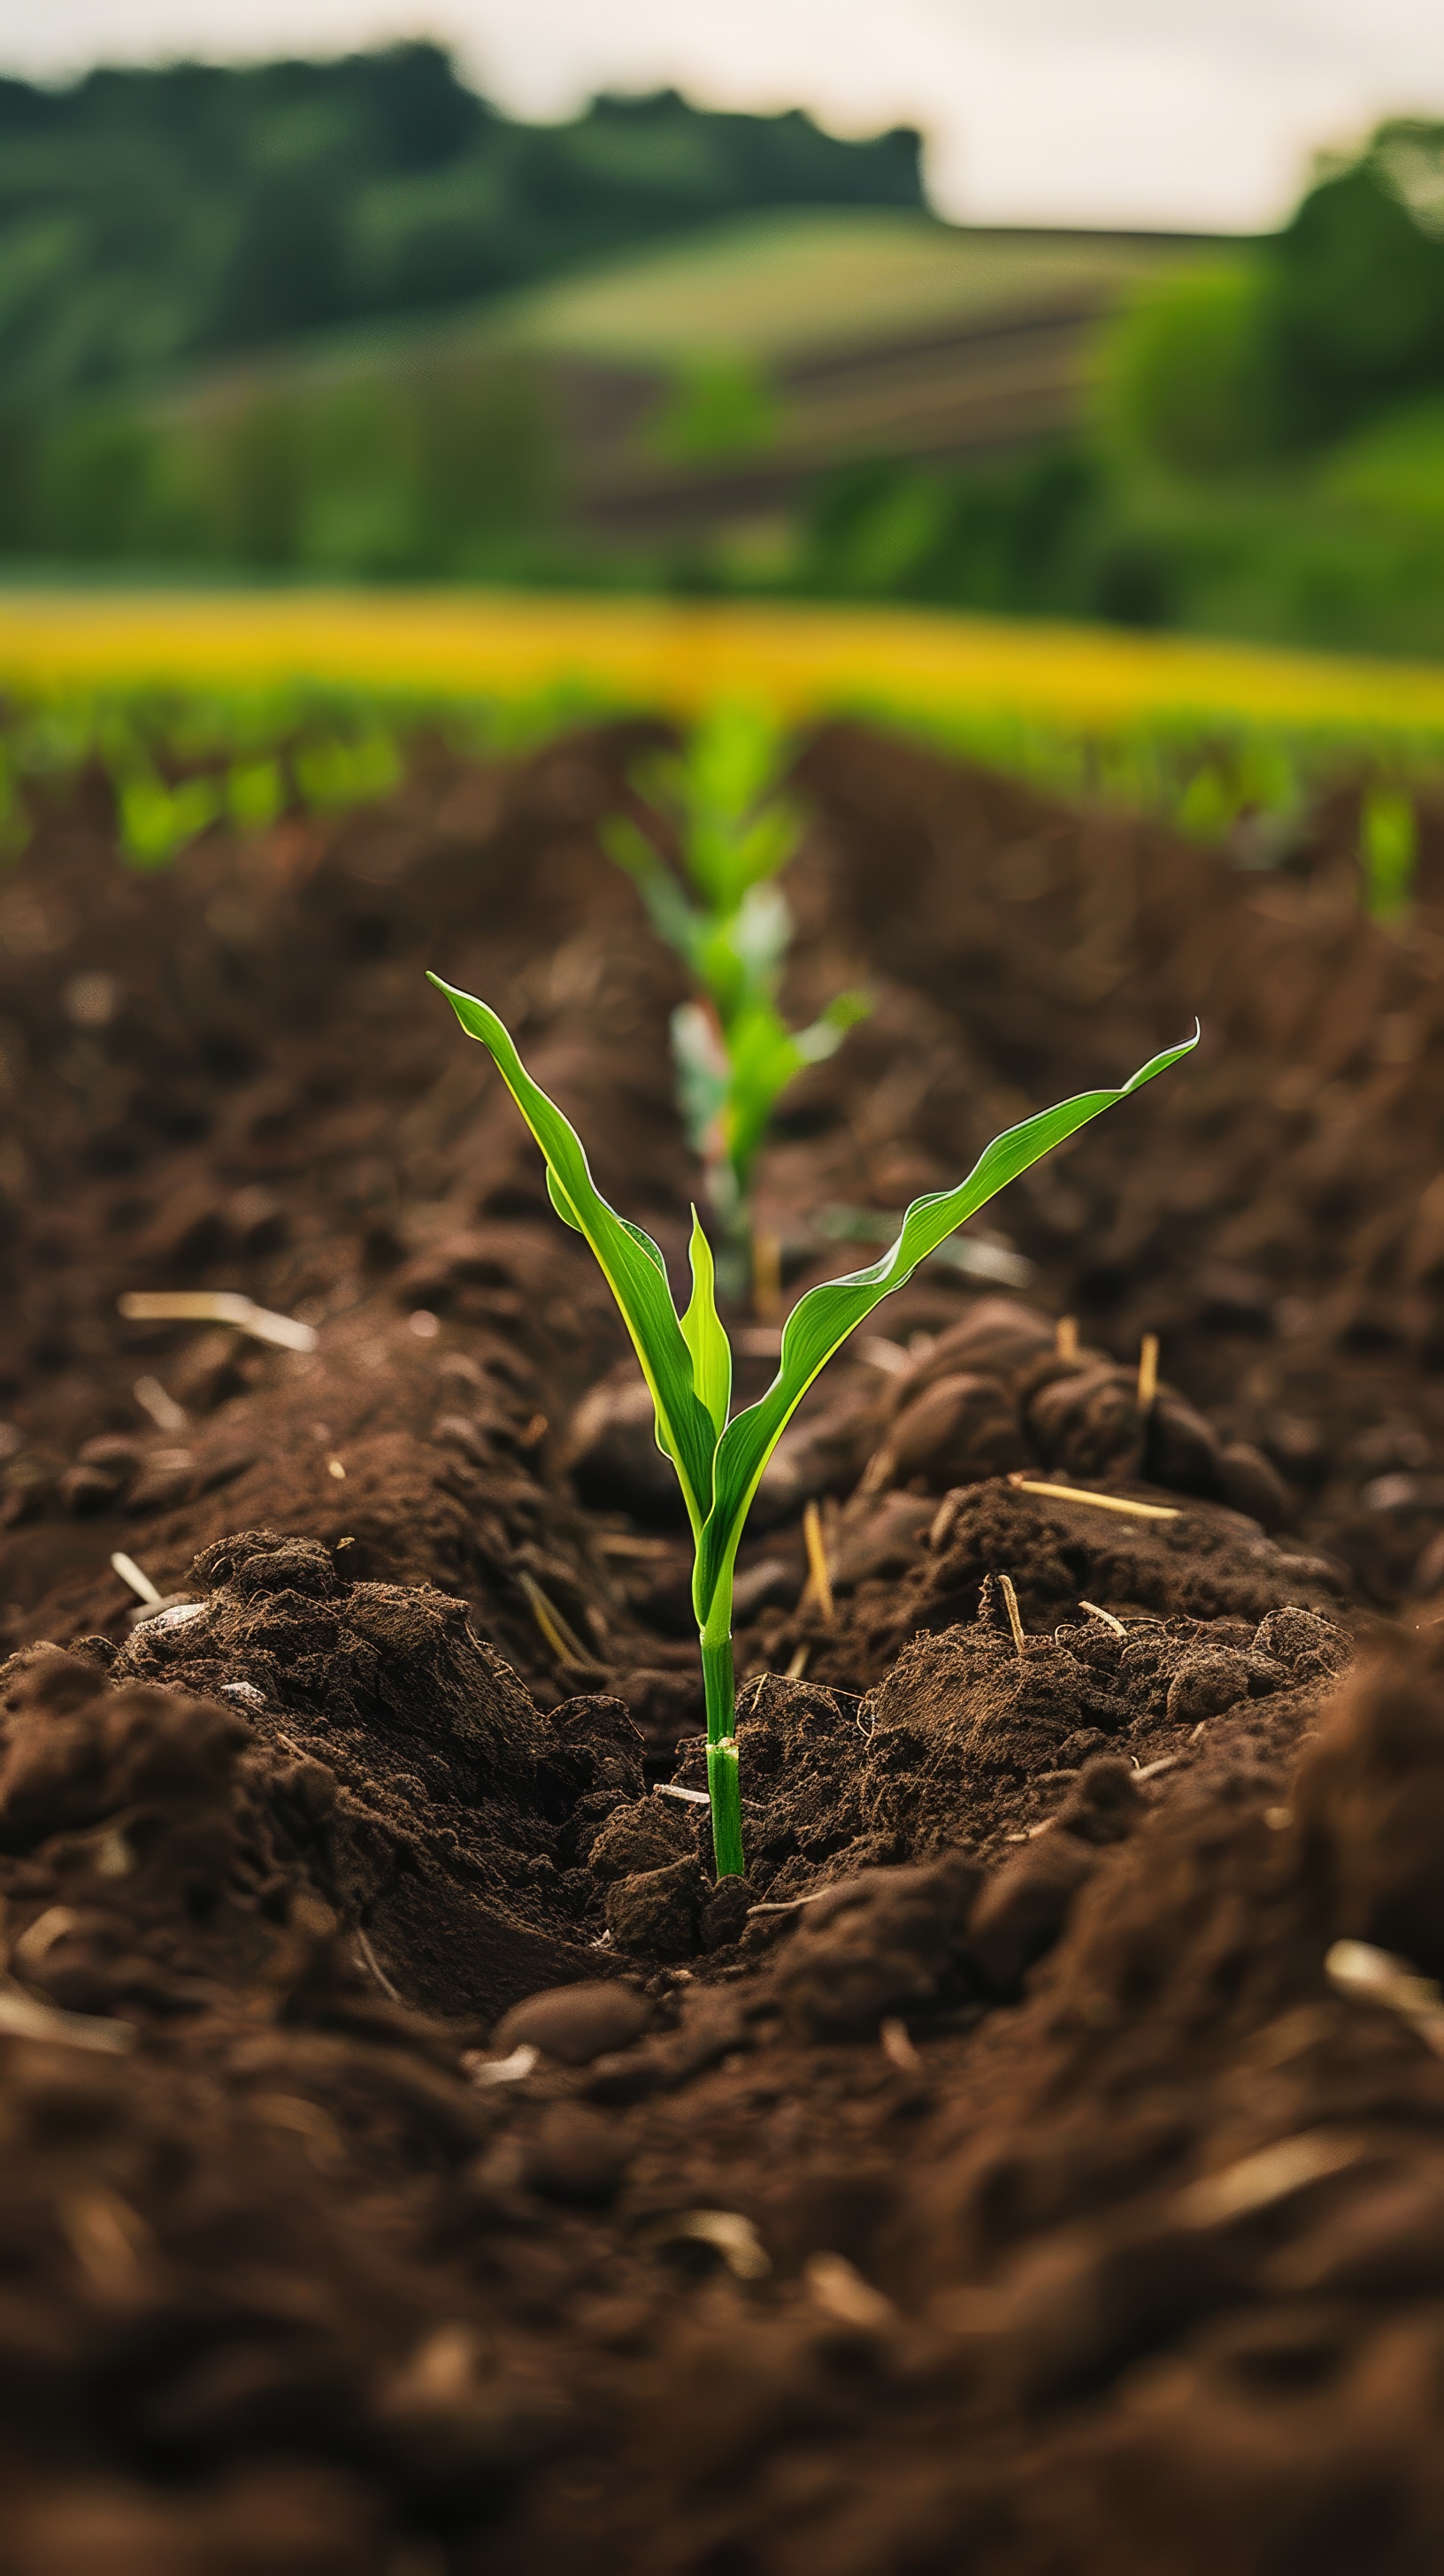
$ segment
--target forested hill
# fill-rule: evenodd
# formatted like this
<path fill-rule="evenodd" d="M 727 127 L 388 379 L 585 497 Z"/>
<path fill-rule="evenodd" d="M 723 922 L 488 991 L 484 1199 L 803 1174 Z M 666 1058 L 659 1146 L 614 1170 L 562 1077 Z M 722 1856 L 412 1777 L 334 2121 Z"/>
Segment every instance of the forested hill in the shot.
<path fill-rule="evenodd" d="M 834 139 L 800 112 L 764 117 L 697 111 L 676 93 L 598 99 L 575 121 L 543 127 L 511 120 L 466 86 L 439 47 L 412 43 L 332 61 L 98 70 L 63 91 L 0 79 L 0 378 L 9 401 L 31 404 L 184 360 L 278 341 L 325 325 L 434 309 L 522 284 L 736 211 L 798 205 L 922 205 L 919 137 L 902 128 L 862 142 Z"/>

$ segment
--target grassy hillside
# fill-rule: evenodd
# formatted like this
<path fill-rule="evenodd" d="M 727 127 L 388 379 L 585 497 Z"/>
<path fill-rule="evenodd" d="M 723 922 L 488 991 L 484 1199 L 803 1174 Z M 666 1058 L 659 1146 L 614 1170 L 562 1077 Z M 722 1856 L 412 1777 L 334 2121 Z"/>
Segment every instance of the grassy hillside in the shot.
<path fill-rule="evenodd" d="M 512 326 L 534 347 L 608 363 L 670 367 L 709 353 L 741 353 L 759 364 L 783 367 L 803 358 L 935 332 L 963 330 L 1073 296 L 1107 295 L 1158 265 L 1158 248 L 1121 237 L 965 231 L 918 212 L 879 209 L 811 210 L 765 221 L 742 218 L 652 250 L 603 273 L 557 282 L 513 309 Z"/>
<path fill-rule="evenodd" d="M 334 61 L 96 71 L 58 91 L 0 78 L 0 388 L 11 412 L 198 356 L 269 345 L 351 319 L 442 310 L 749 208 L 860 203 L 922 208 L 918 137 L 903 130 L 855 142 L 826 135 L 802 113 L 762 117 L 698 111 L 674 93 L 597 100 L 577 119 L 540 127 L 507 118 L 467 87 L 438 47 L 414 42 Z"/>
<path fill-rule="evenodd" d="M 31 466 L 23 526 L 12 499 L 12 547 L 54 557 L 238 565 L 326 574 L 666 578 L 680 546 L 729 545 L 731 530 L 784 522 L 801 487 L 843 460 L 945 456 L 1057 435 L 1079 417 L 1092 327 L 1127 287 L 1176 251 L 1126 239 L 960 232 L 912 209 L 815 209 L 737 219 L 569 279 L 424 320 L 356 325 L 178 377 L 158 391 L 98 394 L 52 425 Z"/>

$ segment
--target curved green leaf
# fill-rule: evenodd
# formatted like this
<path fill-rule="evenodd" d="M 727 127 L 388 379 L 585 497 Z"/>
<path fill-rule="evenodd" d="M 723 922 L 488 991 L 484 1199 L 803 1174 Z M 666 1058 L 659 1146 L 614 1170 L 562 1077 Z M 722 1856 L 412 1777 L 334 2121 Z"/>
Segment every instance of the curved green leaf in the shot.
<path fill-rule="evenodd" d="M 486 1004 L 432 974 L 428 978 L 450 1002 L 463 1029 L 488 1049 L 546 1159 L 549 1194 L 560 1215 L 586 1238 L 610 1286 L 634 1346 L 656 1408 L 659 1444 L 674 1462 L 694 1529 L 700 1530 L 710 1503 L 717 1432 L 713 1417 L 694 1389 L 693 1356 L 675 1311 L 660 1250 L 642 1230 L 618 1216 L 596 1189 L 582 1144 L 564 1115 L 530 1077 L 504 1024 Z"/>
<path fill-rule="evenodd" d="M 681 1320 L 681 1330 L 692 1356 L 694 1389 L 711 1416 L 718 1436 L 725 1430 L 731 1394 L 732 1356 L 730 1345 L 716 1309 L 714 1261 L 711 1246 L 693 1207 L 689 1256 L 694 1286 L 692 1298 Z"/>
<path fill-rule="evenodd" d="M 1191 1051 L 1200 1036 L 1197 1028 L 1190 1039 L 1154 1057 L 1122 1086 L 1085 1093 L 1042 1112 L 1003 1133 L 987 1146 L 971 1174 L 954 1191 L 922 1197 L 907 1209 L 897 1240 L 876 1264 L 806 1292 L 785 1322 L 778 1374 L 764 1396 L 734 1419 L 718 1444 L 714 1465 L 714 1499 L 699 1545 L 694 1582 L 694 1608 L 703 1633 L 730 1627 L 731 1573 L 746 1516 L 766 1464 L 802 1397 L 834 1351 L 884 1297 L 907 1282 L 918 1263 L 1005 1185 L 1099 1113 L 1121 1101 Z"/>

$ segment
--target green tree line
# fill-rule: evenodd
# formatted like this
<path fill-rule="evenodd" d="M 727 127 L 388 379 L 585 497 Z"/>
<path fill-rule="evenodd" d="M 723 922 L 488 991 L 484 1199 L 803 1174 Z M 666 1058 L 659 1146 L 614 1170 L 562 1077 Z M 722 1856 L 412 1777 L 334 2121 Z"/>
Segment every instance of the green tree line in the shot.
<path fill-rule="evenodd" d="M 766 117 L 698 111 L 675 93 L 599 98 L 569 122 L 542 126 L 512 120 L 468 87 L 441 48 L 417 41 L 337 60 L 96 70 L 66 89 L 0 78 L 0 379 L 8 403 L 40 401 L 344 323 L 436 311 L 554 274 L 735 211 L 806 203 L 922 205 L 919 137 L 903 128 L 858 142 L 831 137 L 800 112 Z"/>
<path fill-rule="evenodd" d="M 807 498 L 795 577 L 808 589 L 1310 640 L 1384 650 L 1444 652 L 1444 123 L 1391 119 L 1357 152 L 1322 166 L 1277 234 L 1192 254 L 1141 287 L 1101 336 L 1092 409 L 1072 437 L 989 466 L 923 466 L 877 457 L 825 475 Z"/>

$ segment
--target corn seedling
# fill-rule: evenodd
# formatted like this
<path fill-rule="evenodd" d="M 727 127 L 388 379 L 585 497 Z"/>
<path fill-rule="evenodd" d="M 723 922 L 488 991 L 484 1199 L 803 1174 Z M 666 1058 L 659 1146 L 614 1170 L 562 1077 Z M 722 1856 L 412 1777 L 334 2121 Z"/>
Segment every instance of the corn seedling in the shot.
<path fill-rule="evenodd" d="M 694 1210 L 690 1246 L 691 1298 L 679 1315 L 661 1251 L 641 1229 L 619 1216 L 595 1189 L 584 1147 L 567 1119 L 529 1075 L 505 1026 L 487 1004 L 431 975 L 430 980 L 450 1002 L 464 1031 L 488 1049 L 544 1157 L 549 1194 L 560 1218 L 586 1239 L 616 1300 L 655 1406 L 657 1445 L 675 1467 L 695 1546 L 692 1603 L 700 1640 L 706 1704 L 708 1784 L 718 1876 L 739 1875 L 744 1867 L 737 1754 L 731 1617 L 735 1561 L 750 1508 L 765 1468 L 803 1396 L 833 1354 L 885 1296 L 906 1284 L 919 1262 L 1000 1189 L 1092 1118 L 1132 1093 L 1191 1051 L 1199 1034 L 1153 1058 L 1120 1087 L 1091 1091 L 1041 1112 L 993 1140 L 957 1189 L 920 1198 L 907 1209 L 896 1241 L 875 1264 L 805 1292 L 784 1323 L 777 1376 L 760 1400 L 731 1416 L 733 1353 L 716 1308 L 713 1251 Z"/>
<path fill-rule="evenodd" d="M 807 1028 L 791 1030 L 776 1007 L 791 928 L 791 914 L 775 877 L 796 848 L 802 821 L 795 804 L 777 789 L 780 735 L 768 716 L 742 704 L 721 704 L 695 727 L 683 754 L 654 757 L 636 777 L 657 821 L 657 840 L 628 817 L 615 817 L 603 831 L 607 852 L 636 882 L 657 932 L 683 957 L 700 997 L 679 1005 L 671 1020 L 679 1099 L 690 1140 L 704 1163 L 708 1196 L 720 1228 L 720 1283 L 737 1294 L 750 1272 L 752 1173 L 775 1103 L 799 1069 L 828 1057 L 869 1006 L 861 993 L 840 994 Z M 670 836 L 682 861 L 680 877 L 657 844 Z"/>
<path fill-rule="evenodd" d="M 1418 847 L 1418 828 L 1413 800 L 1402 787 L 1379 779 L 1366 786 L 1360 807 L 1360 847 L 1368 910 L 1374 919 L 1388 924 L 1400 920 L 1407 911 L 1412 894 Z"/>
<path fill-rule="evenodd" d="M 119 835 L 123 852 L 135 867 L 145 870 L 167 866 L 216 819 L 222 807 L 218 784 L 207 775 L 188 779 L 172 786 L 147 765 L 138 761 L 115 777 Z"/>
<path fill-rule="evenodd" d="M 273 757 L 256 757 L 234 760 L 225 772 L 224 801 L 229 820 L 244 832 L 264 832 L 278 820 L 287 803 L 287 788 L 280 761 Z"/>
<path fill-rule="evenodd" d="M 0 736 L 0 861 L 18 855 L 28 837 L 24 802 L 21 790 L 17 764 L 10 746 Z"/>
<path fill-rule="evenodd" d="M 335 814 L 390 792 L 403 774 L 407 733 L 429 720 L 432 710 L 423 700 L 279 685 L 272 689 L 199 692 L 141 687 L 100 694 L 79 690 L 8 707 L 0 715 L 0 861 L 24 848 L 33 827 L 25 790 L 74 779 L 92 759 L 106 773 L 113 792 L 121 853 L 138 870 L 163 869 L 219 820 L 244 833 L 264 833 L 297 803 L 318 814 Z"/>
<path fill-rule="evenodd" d="M 385 727 L 377 724 L 349 738 L 338 734 L 303 739 L 292 752 L 291 766 L 302 800 L 314 812 L 333 812 L 389 793 L 400 780 L 402 764 L 395 738 Z"/>

